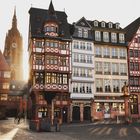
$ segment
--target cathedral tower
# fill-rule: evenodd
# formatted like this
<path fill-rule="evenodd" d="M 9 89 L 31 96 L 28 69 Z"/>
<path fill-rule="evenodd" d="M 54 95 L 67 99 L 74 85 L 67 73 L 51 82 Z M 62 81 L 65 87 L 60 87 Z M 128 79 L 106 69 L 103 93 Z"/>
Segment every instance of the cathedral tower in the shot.
<path fill-rule="evenodd" d="M 11 70 L 11 79 L 14 80 L 23 80 L 23 52 L 22 41 L 22 37 L 17 27 L 16 8 L 15 10 L 14 8 L 14 13 L 12 21 L 12 26 L 10 30 L 8 30 L 8 33 L 6 35 L 5 42 L 4 53 L 3 53 L 6 60 L 10 66 Z"/>

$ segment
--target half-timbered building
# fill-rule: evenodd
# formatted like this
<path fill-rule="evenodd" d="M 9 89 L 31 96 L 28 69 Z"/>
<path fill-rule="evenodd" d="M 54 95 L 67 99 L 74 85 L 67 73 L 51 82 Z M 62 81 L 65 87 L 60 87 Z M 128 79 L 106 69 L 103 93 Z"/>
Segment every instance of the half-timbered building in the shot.
<path fill-rule="evenodd" d="M 69 84 L 69 80 L 71 71 L 70 66 L 70 58 L 71 54 L 70 51 L 70 42 L 71 42 L 69 25 L 67 21 L 67 14 L 63 11 L 55 11 L 51 0 L 48 10 L 36 8 L 32 7 L 29 11 L 30 16 L 29 27 L 29 53 L 30 75 L 29 81 L 30 89 L 30 102 L 31 108 L 29 108 L 32 122 L 36 122 L 35 120 L 41 121 L 44 118 L 49 118 L 53 122 L 54 117 L 58 117 L 61 123 L 64 122 L 69 122 L 69 112 L 70 101 Z"/>
<path fill-rule="evenodd" d="M 130 101 L 130 111 L 131 115 L 133 118 L 137 118 L 140 117 L 140 17 L 134 21 L 124 28 L 126 32 L 126 40 L 128 44 L 128 65 L 129 79 L 129 83 Z"/>

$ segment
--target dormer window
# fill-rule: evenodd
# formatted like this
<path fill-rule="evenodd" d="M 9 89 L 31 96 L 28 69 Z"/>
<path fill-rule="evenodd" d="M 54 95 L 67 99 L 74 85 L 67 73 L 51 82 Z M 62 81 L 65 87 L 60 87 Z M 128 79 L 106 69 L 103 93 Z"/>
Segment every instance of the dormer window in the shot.
<path fill-rule="evenodd" d="M 97 27 L 98 27 L 98 21 L 94 21 L 94 26 Z"/>
<path fill-rule="evenodd" d="M 119 23 L 116 23 L 116 29 L 119 29 L 120 28 Z"/>
<path fill-rule="evenodd" d="M 88 30 L 86 29 L 84 29 L 83 36 L 84 38 L 88 38 Z"/>
<path fill-rule="evenodd" d="M 45 24 L 44 29 L 45 35 L 54 36 L 58 36 L 58 25 L 57 25 L 53 23 L 54 24 Z"/>
<path fill-rule="evenodd" d="M 101 27 L 105 27 L 105 22 L 101 22 Z"/>
<path fill-rule="evenodd" d="M 112 23 L 108 23 L 108 27 L 111 28 L 112 28 Z"/>

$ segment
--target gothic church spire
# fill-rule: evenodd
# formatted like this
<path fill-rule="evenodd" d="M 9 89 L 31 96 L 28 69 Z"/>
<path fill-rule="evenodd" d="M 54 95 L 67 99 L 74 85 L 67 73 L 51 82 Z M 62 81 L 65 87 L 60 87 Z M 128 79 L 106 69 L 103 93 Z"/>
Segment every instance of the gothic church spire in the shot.
<path fill-rule="evenodd" d="M 12 28 L 13 28 L 17 29 L 17 24 L 16 11 L 16 6 L 14 9 L 14 13 L 12 23 Z"/>

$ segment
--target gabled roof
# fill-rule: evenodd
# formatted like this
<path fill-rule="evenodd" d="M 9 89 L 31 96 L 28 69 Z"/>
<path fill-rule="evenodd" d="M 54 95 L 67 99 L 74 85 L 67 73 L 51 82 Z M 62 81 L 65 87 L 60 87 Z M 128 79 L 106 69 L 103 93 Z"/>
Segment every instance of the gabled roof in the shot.
<path fill-rule="evenodd" d="M 133 38 L 140 26 L 140 17 L 138 18 L 131 23 L 127 26 L 123 29 L 126 31 L 126 41 L 130 42 Z"/>
<path fill-rule="evenodd" d="M 0 71 L 10 71 L 10 68 L 3 55 L 0 49 Z"/>
<path fill-rule="evenodd" d="M 83 17 L 74 24 L 77 26 L 86 27 L 91 28 L 91 26 L 85 18 L 86 17 Z"/>

